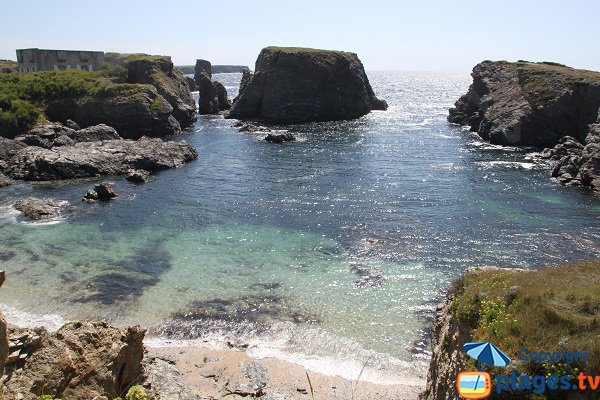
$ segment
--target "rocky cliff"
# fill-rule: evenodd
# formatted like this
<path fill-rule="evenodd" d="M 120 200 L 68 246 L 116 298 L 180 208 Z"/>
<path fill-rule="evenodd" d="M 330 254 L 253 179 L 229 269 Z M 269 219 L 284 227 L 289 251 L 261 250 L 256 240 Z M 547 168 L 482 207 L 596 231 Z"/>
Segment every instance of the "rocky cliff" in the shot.
<path fill-rule="evenodd" d="M 541 148 L 555 146 L 563 136 L 571 136 L 584 143 L 589 131 L 589 124 L 595 123 L 600 106 L 600 73 L 575 69 L 553 63 L 507 62 L 484 61 L 474 67 L 472 74 L 473 81 L 467 93 L 461 97 L 450 111 L 448 121 L 467 126 L 486 140 L 496 144 L 536 146 Z"/>
<path fill-rule="evenodd" d="M 507 367 L 484 367 L 492 376 L 492 394 L 489 399 L 522 399 L 531 400 L 554 399 L 595 399 L 595 391 L 547 390 L 542 393 L 536 393 L 531 389 L 516 389 L 508 385 L 499 393 L 495 376 L 500 375 L 509 375 L 514 372 L 517 376 L 556 375 L 575 383 L 580 370 L 592 375 L 600 373 L 600 343 L 597 339 L 597 326 L 600 315 L 600 264 L 595 262 L 534 270 L 505 269 L 490 267 L 470 270 L 452 284 L 444 302 L 438 306 L 432 330 L 432 356 L 425 390 L 419 400 L 459 400 L 456 387 L 456 377 L 460 371 L 476 371 L 478 364 L 463 351 L 464 343 L 474 341 L 479 342 L 490 341 L 506 353 L 512 360 Z M 519 360 L 518 355 L 521 349 L 538 352 L 589 351 L 589 361 L 576 360 L 570 364 L 562 362 L 538 362 Z"/>
<path fill-rule="evenodd" d="M 362 65 L 356 54 L 347 52 L 299 48 L 267 47 L 261 51 L 256 62 L 255 73 L 242 89 L 229 114 L 229 118 L 246 119 L 257 119 L 289 123 L 301 122 L 343 120 L 359 118 L 373 110 L 386 110 L 387 106 L 386 102 L 376 98 Z"/>

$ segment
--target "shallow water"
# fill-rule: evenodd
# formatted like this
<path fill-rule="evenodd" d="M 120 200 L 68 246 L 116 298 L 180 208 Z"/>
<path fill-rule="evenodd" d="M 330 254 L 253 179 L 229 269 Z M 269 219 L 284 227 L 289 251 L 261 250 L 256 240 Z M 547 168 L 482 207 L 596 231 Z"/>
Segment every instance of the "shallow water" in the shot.
<path fill-rule="evenodd" d="M 192 129 L 172 140 L 186 140 L 198 147 L 200 159 L 180 169 L 161 172 L 143 186 L 116 179 L 119 198 L 108 204 L 82 204 L 81 197 L 96 181 L 71 182 L 56 185 L 19 183 L 0 191 L 0 262 L 9 275 L 0 295 L 10 317 L 30 322 L 45 314 L 45 323 L 74 318 L 104 318 L 119 324 L 141 323 L 160 338 L 197 339 L 201 341 L 250 343 L 253 353 L 298 360 L 323 372 L 353 371 L 367 360 L 373 367 L 368 378 L 374 381 L 406 381 L 423 373 L 427 358 L 427 329 L 435 307 L 451 280 L 467 267 L 486 265 L 529 268 L 598 258 L 600 254 L 600 201 L 584 190 L 557 186 L 526 150 L 487 145 L 464 130 L 446 123 L 447 108 L 469 87 L 469 74 L 372 72 L 370 78 L 376 93 L 391 105 L 387 112 L 374 112 L 358 120 L 282 127 L 297 135 L 298 142 L 280 145 L 263 142 L 262 135 L 239 133 L 220 117 L 201 117 Z M 54 224 L 34 224 L 23 221 L 10 205 L 26 194 L 69 201 Z M 234 96 L 241 74 L 216 75 Z M 362 274 L 375 276 L 372 287 Z"/>

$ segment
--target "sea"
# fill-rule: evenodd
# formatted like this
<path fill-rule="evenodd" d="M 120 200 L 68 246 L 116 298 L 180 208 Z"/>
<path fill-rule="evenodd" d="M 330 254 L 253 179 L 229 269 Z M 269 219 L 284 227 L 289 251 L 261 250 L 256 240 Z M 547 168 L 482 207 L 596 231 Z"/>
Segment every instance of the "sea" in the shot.
<path fill-rule="evenodd" d="M 169 140 L 186 140 L 199 150 L 199 159 L 178 169 L 162 171 L 140 186 L 114 176 L 118 198 L 108 203 L 88 203 L 80 201 L 88 189 L 107 178 L 57 183 L 18 183 L 0 190 L 0 265 L 8 274 L 0 293 L 0 304 L 10 323 L 27 326 L 43 324 L 53 329 L 72 319 L 103 319 L 118 325 L 140 324 L 148 328 L 149 341 L 161 345 L 201 344 L 207 346 L 245 348 L 252 355 L 296 362 L 313 371 L 379 383 L 423 384 L 430 356 L 430 330 L 436 308 L 452 281 L 469 267 L 539 268 L 600 258 L 600 199 L 584 189 L 563 187 L 552 181 L 546 165 L 535 157 L 534 149 L 490 145 L 466 130 L 445 121 L 450 108 L 472 81 L 468 73 L 380 72 L 368 73 L 376 95 L 389 103 L 388 111 L 375 111 L 357 120 L 271 127 L 293 133 L 298 141 L 282 144 L 266 143 L 263 133 L 239 133 L 223 116 L 201 116 L 191 128 Z M 43 223 L 27 222 L 11 205 L 24 196 L 50 197 L 63 202 L 60 219 Z M 212 78 L 225 84 L 231 98 L 237 93 L 241 74 L 217 74 Z"/>

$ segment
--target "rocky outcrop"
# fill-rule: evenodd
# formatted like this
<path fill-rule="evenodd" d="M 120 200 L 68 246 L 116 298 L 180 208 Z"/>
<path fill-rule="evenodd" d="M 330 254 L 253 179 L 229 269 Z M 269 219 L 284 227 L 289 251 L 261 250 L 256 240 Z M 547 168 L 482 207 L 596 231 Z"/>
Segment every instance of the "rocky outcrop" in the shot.
<path fill-rule="evenodd" d="M 88 190 L 83 199 L 85 201 L 109 201 L 113 199 L 118 197 L 118 194 L 114 191 L 115 185 L 113 182 L 103 182 L 98 184 L 92 189 Z"/>
<path fill-rule="evenodd" d="M 149 172 L 145 170 L 135 169 L 131 169 L 127 171 L 126 178 L 129 181 L 135 183 L 143 183 L 147 182 L 150 176 Z"/>
<path fill-rule="evenodd" d="M 49 120 L 64 121 L 71 119 L 86 127 L 101 124 L 107 124 L 115 128 L 123 138 L 136 139 L 143 136 L 158 137 L 180 133 L 181 125 L 173 115 L 174 109 L 164 97 L 159 94 L 156 88 L 150 85 L 129 85 L 115 85 L 100 91 L 94 95 L 70 96 L 48 101 L 44 111 Z"/>
<path fill-rule="evenodd" d="M 142 360 L 144 352 L 143 339 L 146 331 L 138 326 L 123 328 L 112 327 L 104 322 L 73 322 L 65 325 L 55 333 L 49 333 L 45 328 L 37 328 L 32 330 L 15 328 L 9 331 L 10 356 L 5 372 L 6 376 L 4 391 L 5 398 L 32 400 L 43 394 L 58 398 L 81 400 L 122 397 L 130 386 L 142 380 Z"/>
<path fill-rule="evenodd" d="M 158 92 L 169 104 L 173 109 L 172 114 L 182 127 L 190 126 L 196 120 L 196 106 L 186 79 L 181 72 L 173 66 L 170 57 L 162 56 L 132 56 L 126 60 L 127 74 L 127 83 L 148 84 L 154 86 Z"/>
<path fill-rule="evenodd" d="M 145 377 L 144 386 L 148 387 L 153 400 L 203 400 L 200 396 L 195 395 L 192 391 L 186 384 L 182 376 L 174 364 L 171 360 L 166 360 L 154 355 L 150 355 L 144 359 L 143 365 Z"/>
<path fill-rule="evenodd" d="M 274 143 L 278 143 L 291 142 L 296 140 L 296 139 L 291 133 L 287 132 L 275 133 L 272 132 L 268 133 L 264 140 L 268 142 Z"/>
<path fill-rule="evenodd" d="M 231 103 L 228 99 L 226 88 L 219 82 L 213 81 L 205 71 L 202 71 L 196 75 L 196 81 L 199 93 L 199 114 L 215 114 L 228 109 L 231 107 Z"/>
<path fill-rule="evenodd" d="M 386 102 L 376 98 L 363 67 L 356 54 L 347 52 L 297 48 L 268 47 L 262 50 L 256 62 L 255 72 L 236 100 L 229 114 L 229 118 L 246 119 L 258 119 L 289 123 L 301 122 L 343 120 L 359 118 L 373 110 L 386 110 L 387 106 Z"/>
<path fill-rule="evenodd" d="M 589 129 L 589 125 L 596 120 L 600 106 L 600 73 L 575 69 L 551 63 L 541 63 L 519 62 L 515 63 L 484 61 L 474 67 L 472 74 L 473 81 L 467 93 L 459 99 L 449 113 L 448 121 L 469 127 L 473 131 L 478 133 L 483 139 L 495 144 L 535 146 L 541 148 L 555 146 L 563 136 L 571 136 L 581 143 L 585 142 Z"/>
<path fill-rule="evenodd" d="M 188 77 L 186 76 L 185 78 L 189 88 L 191 92 L 199 90 L 195 82 L 194 78 Z"/>
<path fill-rule="evenodd" d="M 48 219 L 52 219 L 58 217 L 59 211 L 59 202 L 52 199 L 41 199 L 34 197 L 30 197 L 16 201 L 14 205 L 15 209 L 21 212 L 27 217 L 35 221 Z"/>
<path fill-rule="evenodd" d="M 0 172 L 2 172 L 8 167 L 10 163 L 12 158 L 21 150 L 27 147 L 27 145 L 18 141 L 11 139 L 0 137 Z"/>
<path fill-rule="evenodd" d="M 194 78 L 197 83 L 199 81 L 198 77 L 203 71 L 211 80 L 212 78 L 212 67 L 210 62 L 206 60 L 198 59 L 196 62 L 194 70 Z"/>
<path fill-rule="evenodd" d="M 102 124 L 76 130 L 59 123 L 46 123 L 37 125 L 25 134 L 17 136 L 15 140 L 29 146 L 35 146 L 49 149 L 55 147 L 73 145 L 80 142 L 88 142 L 108 140 L 120 140 L 121 138 L 115 129 L 106 125 Z"/>
<path fill-rule="evenodd" d="M 7 323 L 5 317 L 0 309 L 0 376 L 3 375 L 5 366 L 8 358 L 9 348 Z M 0 289 L 5 281 L 6 275 L 5 271 L 0 271 Z"/>
<path fill-rule="evenodd" d="M 243 71 L 243 74 L 240 83 L 238 94 L 233 100 L 234 104 L 239 98 L 241 93 L 245 92 L 248 86 L 252 79 L 253 75 L 248 69 L 247 71 Z"/>
<path fill-rule="evenodd" d="M 197 74 L 195 80 L 198 87 L 199 95 L 199 104 L 198 111 L 201 115 L 210 114 L 217 114 L 219 111 L 219 102 L 217 90 L 208 74 L 204 71 Z"/>
<path fill-rule="evenodd" d="M 185 142 L 169 142 L 159 139 L 143 138 L 136 141 L 126 140 L 113 140 L 77 143 L 71 146 L 62 146 L 49 149 L 33 146 L 27 147 L 20 150 L 12 157 L 5 172 L 10 178 L 34 181 L 43 181 L 95 177 L 105 175 L 125 175 L 129 169 L 141 169 L 152 172 L 164 169 L 179 167 L 188 162 L 197 158 L 198 154 L 193 146 Z"/>

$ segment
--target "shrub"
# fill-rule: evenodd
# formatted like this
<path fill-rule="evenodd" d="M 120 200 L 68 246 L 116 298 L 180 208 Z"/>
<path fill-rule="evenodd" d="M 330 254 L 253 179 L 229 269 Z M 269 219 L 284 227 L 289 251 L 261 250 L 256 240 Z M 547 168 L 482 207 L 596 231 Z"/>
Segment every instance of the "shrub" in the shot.
<path fill-rule="evenodd" d="M 148 400 L 148 396 L 146 392 L 143 387 L 139 386 L 132 386 L 129 390 L 126 395 L 126 400 Z"/>

